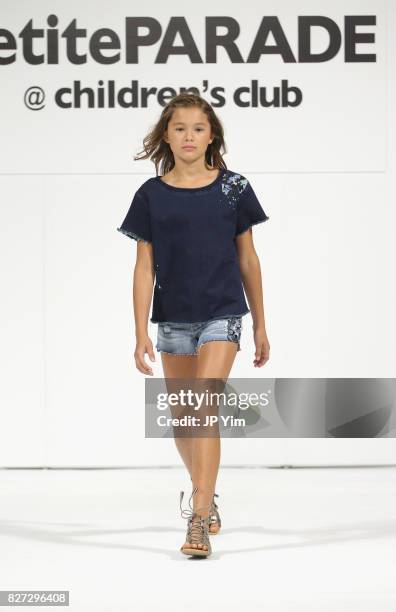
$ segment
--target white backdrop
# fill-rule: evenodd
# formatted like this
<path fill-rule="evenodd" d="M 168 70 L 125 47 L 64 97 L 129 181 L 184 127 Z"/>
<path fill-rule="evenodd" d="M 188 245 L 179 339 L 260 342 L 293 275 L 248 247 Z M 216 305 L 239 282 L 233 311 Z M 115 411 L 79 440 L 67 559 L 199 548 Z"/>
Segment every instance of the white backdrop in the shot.
<path fill-rule="evenodd" d="M 255 370 L 250 314 L 243 318 L 242 349 L 231 372 L 233 377 L 394 377 L 396 344 L 394 272 L 395 184 L 395 150 L 394 75 L 396 8 L 392 2 L 349 2 L 347 12 L 342 2 L 287 2 L 253 3 L 249 14 L 237 2 L 204 3 L 193 9 L 180 2 L 139 6 L 120 1 L 110 10 L 105 2 L 44 3 L 6 1 L 1 2 L 0 59 L 12 56 L 12 35 L 16 42 L 16 61 L 0 65 L 2 122 L 0 156 L 1 223 L 1 426 L 0 466 L 87 466 L 179 464 L 173 441 L 144 439 L 144 376 L 135 369 L 132 300 L 132 274 L 137 244 L 116 231 L 138 186 L 156 171 L 150 162 L 132 162 L 144 136 L 161 112 L 158 89 L 195 86 L 212 103 L 220 97 L 225 101 L 216 109 L 225 128 L 228 167 L 249 177 L 271 221 L 252 230 L 262 267 L 266 318 L 272 357 L 264 368 Z M 325 463 L 387 463 L 396 460 L 394 440 L 266 439 L 223 441 L 222 464 Z M 98 80 L 115 82 L 116 91 L 136 80 L 141 88 L 154 88 L 145 107 L 140 100 L 135 108 L 59 108 L 54 93 L 79 81 L 82 87 L 98 87 Z M 334 58 L 323 62 L 298 62 L 298 18 L 315 15 L 331 19 L 341 30 L 341 46 Z M 120 61 L 105 66 L 92 59 L 86 39 L 78 40 L 78 54 L 88 53 L 86 64 L 74 65 L 66 57 L 63 32 L 75 18 L 89 39 L 99 28 L 110 28 L 120 36 Z M 302 91 L 302 103 L 295 107 L 263 108 L 239 107 L 233 93 L 256 80 L 269 94 L 284 81 Z M 246 64 L 263 16 L 277 16 L 297 62 L 285 62 L 278 53 Z M 216 63 L 208 63 L 205 54 L 205 19 L 210 16 L 226 18 L 241 28 L 236 44 L 244 62 L 233 62 L 224 49 L 219 48 Z M 20 33 L 32 18 L 34 28 L 53 30 L 46 22 L 49 15 L 58 16 L 59 64 L 49 64 L 45 37 L 34 41 L 34 54 L 44 53 L 44 64 L 30 65 L 24 56 Z M 375 41 L 356 44 L 356 52 L 375 54 L 376 62 L 345 62 L 345 15 L 375 16 L 374 25 L 357 26 L 357 32 L 375 33 Z M 126 63 L 125 19 L 138 16 L 149 17 L 154 32 L 159 24 L 158 41 L 138 49 L 138 63 Z M 193 63 L 187 54 L 171 55 L 158 64 L 159 53 L 167 48 L 166 33 L 172 17 L 185 17 L 184 39 L 177 35 L 173 44 L 181 46 L 189 29 L 188 50 L 198 50 L 201 61 Z M 45 92 L 45 106 L 38 111 L 25 106 L 25 91 L 35 85 Z M 319 53 L 328 48 L 329 35 L 317 26 L 312 33 L 312 52 Z M 160 355 L 156 353 L 155 376 L 162 376 Z M 150 335 L 155 344 L 156 325 L 150 324 Z M 276 44 L 271 33 L 266 46 Z"/>

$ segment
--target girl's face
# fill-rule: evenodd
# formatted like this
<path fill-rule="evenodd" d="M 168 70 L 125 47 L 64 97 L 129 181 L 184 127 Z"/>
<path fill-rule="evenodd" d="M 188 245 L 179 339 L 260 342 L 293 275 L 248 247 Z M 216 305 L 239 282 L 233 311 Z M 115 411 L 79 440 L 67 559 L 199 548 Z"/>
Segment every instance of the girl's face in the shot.
<path fill-rule="evenodd" d="M 174 111 L 172 117 L 168 123 L 168 127 L 164 135 L 164 139 L 169 145 L 175 158 L 184 161 L 194 161 L 200 158 L 204 158 L 208 146 L 212 141 L 211 127 L 206 114 L 200 109 L 196 107 L 191 107 L 187 108 L 179 108 Z"/>

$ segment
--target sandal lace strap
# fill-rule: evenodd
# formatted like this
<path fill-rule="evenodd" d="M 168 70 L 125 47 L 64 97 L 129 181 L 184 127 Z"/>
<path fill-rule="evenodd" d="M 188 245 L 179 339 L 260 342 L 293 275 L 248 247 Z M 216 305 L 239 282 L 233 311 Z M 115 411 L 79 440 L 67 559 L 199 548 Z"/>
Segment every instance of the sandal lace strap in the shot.
<path fill-rule="evenodd" d="M 207 508 L 208 508 L 210 512 L 211 504 L 209 504 L 206 506 L 201 507 L 194 511 L 193 507 L 191 505 L 191 500 L 194 494 L 198 491 L 198 487 L 195 487 L 192 492 L 188 502 L 190 507 L 189 509 L 183 509 L 182 506 L 182 502 L 184 495 L 184 491 L 180 491 L 180 506 L 181 514 L 182 518 L 192 518 L 194 514 L 198 514 L 198 510 L 203 510 Z"/>
<path fill-rule="evenodd" d="M 208 523 L 207 519 L 200 517 L 194 513 L 194 515 L 188 520 L 187 541 L 193 544 L 203 544 L 209 547 L 208 528 Z"/>

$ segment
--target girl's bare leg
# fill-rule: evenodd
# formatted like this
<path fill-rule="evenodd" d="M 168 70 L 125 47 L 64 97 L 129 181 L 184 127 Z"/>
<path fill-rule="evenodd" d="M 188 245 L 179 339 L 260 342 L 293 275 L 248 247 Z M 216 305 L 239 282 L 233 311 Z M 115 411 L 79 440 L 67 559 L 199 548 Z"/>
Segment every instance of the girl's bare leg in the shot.
<path fill-rule="evenodd" d="M 174 437 L 176 446 L 190 475 L 194 487 L 198 489 L 193 499 L 193 510 L 203 517 L 208 516 L 215 489 L 220 462 L 220 436 L 213 436 L 209 438 L 199 437 Z M 226 381 L 233 365 L 237 351 L 236 343 L 225 341 L 209 341 L 202 345 L 197 356 L 175 355 L 161 352 L 162 361 L 165 378 L 194 379 L 205 379 L 216 378 Z"/>
<path fill-rule="evenodd" d="M 165 378 L 186 379 L 195 379 L 197 370 L 198 360 L 196 356 L 184 355 L 173 355 L 161 352 L 162 363 Z M 193 441 L 191 437 L 174 437 L 175 443 L 179 453 L 191 477 L 192 477 L 192 463 Z"/>
<path fill-rule="evenodd" d="M 194 497 L 194 510 L 204 517 L 208 516 L 215 489 L 220 461 L 220 436 L 214 435 L 208 438 L 200 437 L 193 438 L 192 467 L 192 474 L 193 486 L 199 488 Z M 197 358 L 198 364 L 196 375 L 196 379 L 221 379 L 226 382 L 235 359 L 237 351 L 237 344 L 229 341 L 210 341 L 205 343 L 200 347 L 199 354 Z"/>

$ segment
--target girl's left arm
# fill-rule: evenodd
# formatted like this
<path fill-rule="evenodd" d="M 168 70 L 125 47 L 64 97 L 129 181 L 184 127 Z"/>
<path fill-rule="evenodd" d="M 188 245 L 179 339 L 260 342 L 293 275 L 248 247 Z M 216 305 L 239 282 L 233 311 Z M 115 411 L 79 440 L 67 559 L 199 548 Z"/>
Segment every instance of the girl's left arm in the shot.
<path fill-rule="evenodd" d="M 269 357 L 270 346 L 267 335 L 266 330 L 263 300 L 262 279 L 260 262 L 254 247 L 252 231 L 251 226 L 248 230 L 236 236 L 235 241 L 238 254 L 238 260 L 243 284 L 246 294 L 253 321 L 253 328 L 255 345 L 256 347 L 254 363 L 255 367 L 260 367 L 268 361 Z"/>

